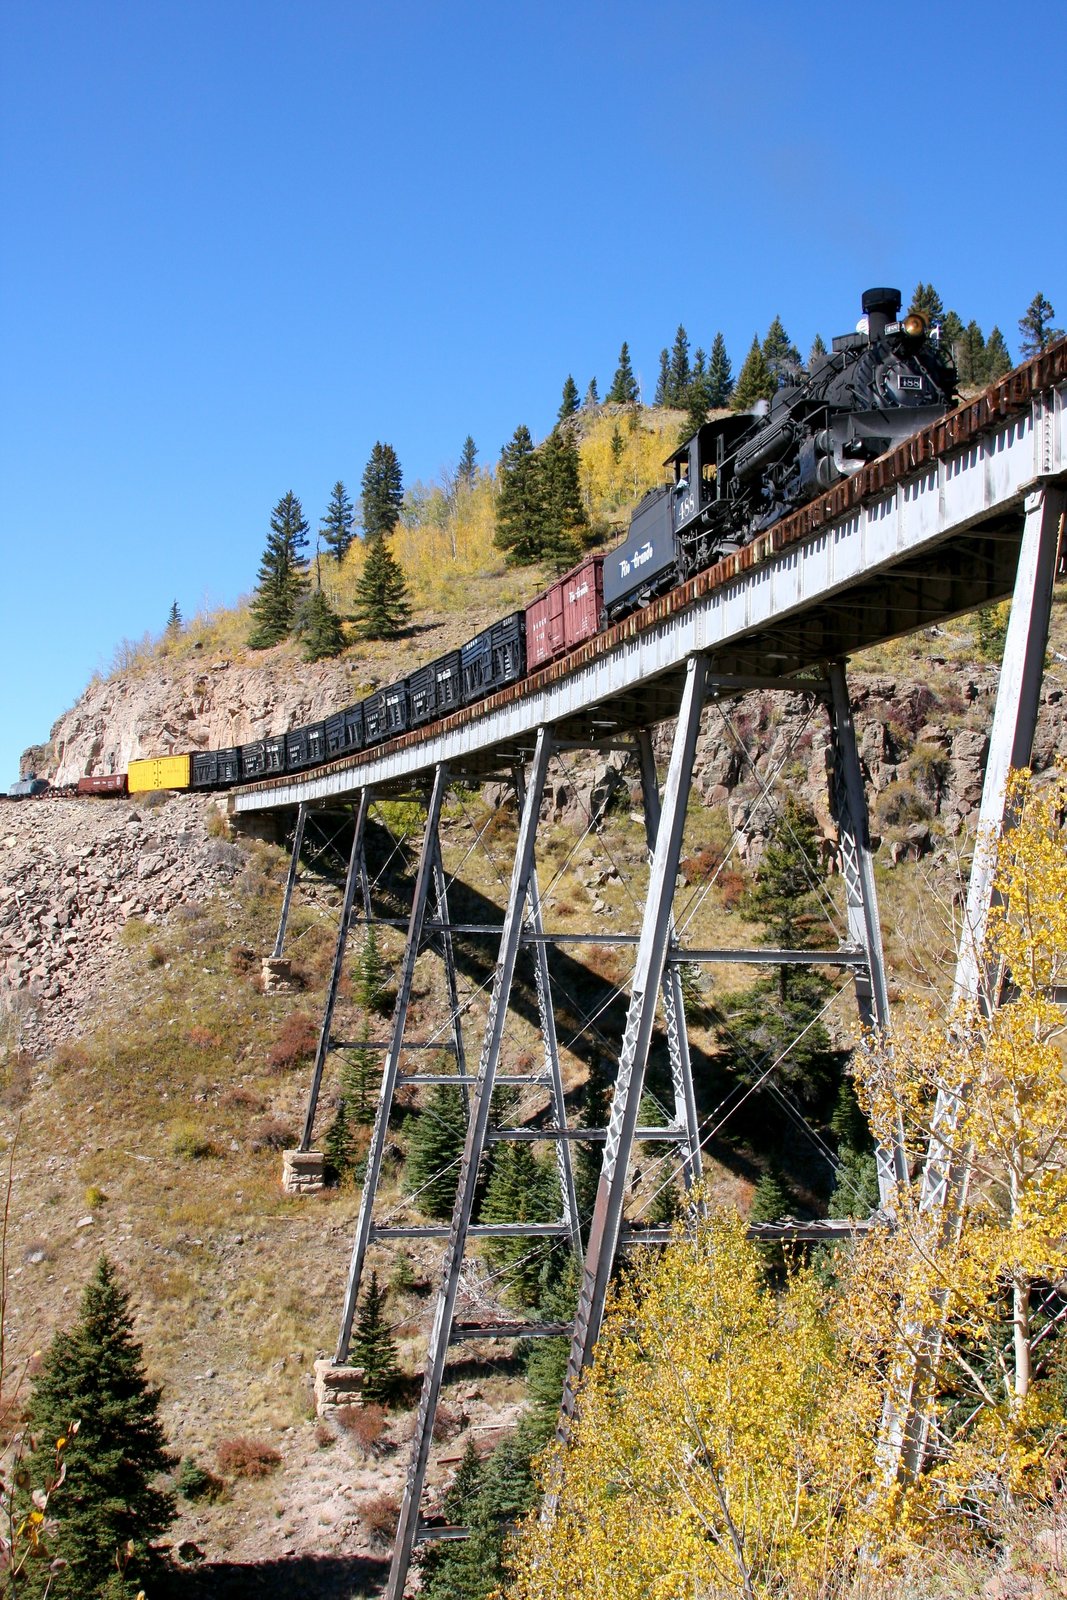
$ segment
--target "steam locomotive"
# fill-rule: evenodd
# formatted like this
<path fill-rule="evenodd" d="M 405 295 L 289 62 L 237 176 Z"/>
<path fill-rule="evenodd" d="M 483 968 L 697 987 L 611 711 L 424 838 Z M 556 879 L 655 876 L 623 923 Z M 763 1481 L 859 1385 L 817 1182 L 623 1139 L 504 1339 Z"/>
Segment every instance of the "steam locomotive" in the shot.
<path fill-rule="evenodd" d="M 897 289 L 875 288 L 862 294 L 862 317 L 856 332 L 833 338 L 832 348 L 807 371 L 787 369 L 771 402 L 759 402 L 755 411 L 708 422 L 667 461 L 674 481 L 648 493 L 635 511 L 626 540 L 605 559 L 603 623 L 613 622 L 747 543 L 772 524 L 945 414 L 956 398 L 956 371 L 918 313 L 899 320 L 902 299 Z"/>
<path fill-rule="evenodd" d="M 755 538 L 773 523 L 944 415 L 956 398 L 956 372 L 918 313 L 899 320 L 902 296 L 896 289 L 878 288 L 864 292 L 858 331 L 833 339 L 832 348 L 806 372 L 797 367 L 783 372 L 775 395 L 751 411 L 708 422 L 666 461 L 671 481 L 649 492 L 635 511 L 626 537 L 611 553 L 590 555 L 523 609 L 493 624 L 465 645 L 324 720 L 237 747 L 130 762 L 128 792 L 157 788 L 214 789 L 314 767 L 423 726 L 521 679 Z M 81 779 L 80 792 L 123 793 L 122 774 Z"/>

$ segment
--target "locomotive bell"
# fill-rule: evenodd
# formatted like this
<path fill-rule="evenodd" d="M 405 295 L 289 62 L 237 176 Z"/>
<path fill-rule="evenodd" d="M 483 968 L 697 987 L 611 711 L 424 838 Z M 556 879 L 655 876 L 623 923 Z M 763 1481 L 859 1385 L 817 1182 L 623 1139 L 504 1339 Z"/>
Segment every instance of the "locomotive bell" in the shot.
<path fill-rule="evenodd" d="M 862 310 L 867 322 L 867 331 L 872 342 L 882 337 L 887 324 L 897 318 L 902 304 L 902 294 L 897 288 L 871 288 L 862 294 Z"/>

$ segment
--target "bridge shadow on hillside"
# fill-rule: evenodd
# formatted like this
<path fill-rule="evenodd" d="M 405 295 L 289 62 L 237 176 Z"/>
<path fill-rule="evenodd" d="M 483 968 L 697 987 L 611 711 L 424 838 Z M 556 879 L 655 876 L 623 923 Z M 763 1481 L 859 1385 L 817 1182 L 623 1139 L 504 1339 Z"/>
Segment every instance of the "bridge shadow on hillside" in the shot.
<path fill-rule="evenodd" d="M 265 1600 L 269 1597 L 284 1596 L 286 1600 L 352 1600 L 356 1597 L 381 1595 L 388 1575 L 389 1559 L 363 1556 L 320 1556 L 304 1554 L 255 1562 L 220 1561 L 168 1568 L 152 1586 L 152 1593 L 162 1600 Z"/>

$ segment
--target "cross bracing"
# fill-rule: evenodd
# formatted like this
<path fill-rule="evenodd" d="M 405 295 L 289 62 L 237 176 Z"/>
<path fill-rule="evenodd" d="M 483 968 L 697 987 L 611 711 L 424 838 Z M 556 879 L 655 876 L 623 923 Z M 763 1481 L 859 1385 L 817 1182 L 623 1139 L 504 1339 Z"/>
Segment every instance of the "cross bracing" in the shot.
<path fill-rule="evenodd" d="M 342 1320 L 337 1356 L 343 1360 L 366 1256 L 379 1242 L 418 1237 L 443 1240 L 441 1283 L 427 1350 L 424 1382 L 388 1592 L 400 1600 L 414 1543 L 439 1534 L 423 1517 L 433 1421 L 451 1345 L 470 1338 L 535 1336 L 534 1325 L 460 1313 L 470 1281 L 468 1243 L 523 1237 L 531 1250 L 577 1248 L 584 1258 L 560 1432 L 578 1400 L 580 1372 L 592 1357 L 616 1252 L 661 1240 L 665 1231 L 640 1222 L 648 1195 L 632 1204 L 630 1171 L 635 1144 L 649 1145 L 654 1181 L 690 1183 L 709 1141 L 737 1106 L 725 1103 L 697 1122 L 677 975 L 687 962 L 807 961 L 838 968 L 864 1023 L 885 1025 L 887 1002 L 864 794 L 843 662 L 850 651 L 1013 594 L 1019 621 L 1008 641 L 982 817 L 996 824 L 1002 813 L 1004 772 L 1029 752 L 1067 464 L 1063 383 L 1035 396 L 1028 410 L 999 421 L 843 514 L 705 586 L 690 584 L 680 602 L 655 605 L 524 686 L 386 748 L 297 780 L 282 779 L 236 795 L 236 810 L 354 805 L 358 817 L 378 795 L 417 796 L 425 808 L 418 863 Z M 721 950 L 690 941 L 686 907 L 674 895 L 695 744 L 701 723 L 750 686 L 804 695 L 831 720 L 834 756 L 830 775 L 845 904 L 836 921 L 837 948 L 816 952 Z M 547 765 L 555 752 L 629 746 L 640 777 L 652 868 L 633 883 L 638 931 L 553 929 L 546 914 L 554 878 L 537 876 L 537 843 Z M 375 1217 L 376 1143 L 383 1143 L 393 1099 L 401 1085 L 416 1089 L 452 1081 L 468 1095 L 467 1129 L 451 1221 L 421 1225 L 398 1213 Z M 502 915 L 449 919 L 448 896 L 456 877 L 445 872 L 438 821 L 448 787 L 491 779 L 511 786 L 520 812 Z M 573 1023 L 547 955 L 598 945 L 633 956 L 633 969 L 612 1000 L 580 1020 L 612 1054 L 614 1091 L 605 1126 L 569 1127 L 559 1059 L 570 1047 Z M 487 1148 L 535 1141 L 555 1148 L 560 1178 L 560 1216 L 552 1221 L 485 1223 L 475 1217 L 475 1185 Z M 406 1067 L 408 1051 L 432 1042 L 405 1037 L 414 964 L 433 946 L 450 996 L 452 1059 L 467 1051 L 465 1068 L 434 1073 Z M 519 960 L 527 961 L 543 1060 L 519 1073 L 507 1064 L 506 1022 Z M 594 1214 L 580 1233 L 567 1185 L 568 1153 L 583 1135 L 603 1156 Z M 653 1037 L 667 1038 L 673 1088 L 662 1127 L 643 1127 L 638 1114 Z M 912 1411 L 888 1420 L 900 1460 L 913 1471 L 925 1444 L 919 1374 Z M 353 844 L 338 946 L 359 921 L 373 921 L 373 883 L 354 913 L 363 860 Z M 491 946 L 492 974 L 460 996 L 455 940 Z M 664 719 L 676 725 L 662 797 L 649 758 L 649 730 Z M 952 1175 L 934 1147 L 927 1180 L 930 1197 L 952 1225 Z M 968 916 L 972 970 L 977 974 L 988 885 L 973 884 Z M 776 1083 L 778 1060 L 761 1063 L 744 1094 L 771 1092 L 803 1124 L 803 1113 Z M 492 1109 L 493 1090 L 506 1084 L 528 1096 L 503 1125 Z M 879 1157 L 879 1189 L 889 1205 L 903 1153 L 886 1149 Z M 482 1040 L 465 1042 L 459 1012 Z M 802 1237 L 797 1225 L 783 1220 L 781 1234 Z M 324 1060 L 330 1045 L 329 1018 L 322 1029 Z"/>

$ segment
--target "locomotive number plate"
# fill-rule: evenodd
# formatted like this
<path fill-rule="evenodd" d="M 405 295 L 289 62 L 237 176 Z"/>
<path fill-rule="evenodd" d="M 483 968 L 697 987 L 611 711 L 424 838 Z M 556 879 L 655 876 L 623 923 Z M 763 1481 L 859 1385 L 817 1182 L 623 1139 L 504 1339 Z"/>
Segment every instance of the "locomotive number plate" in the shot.
<path fill-rule="evenodd" d="M 919 376 L 905 374 L 901 374 L 898 379 L 898 386 L 900 390 L 920 391 L 923 387 L 923 379 Z"/>

